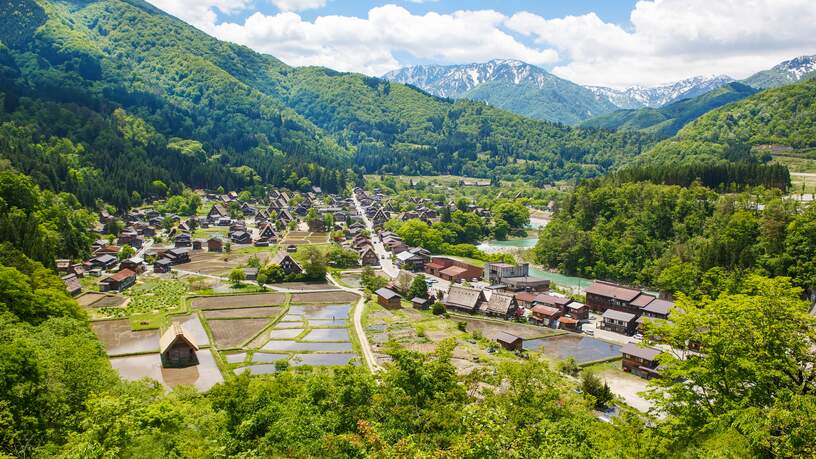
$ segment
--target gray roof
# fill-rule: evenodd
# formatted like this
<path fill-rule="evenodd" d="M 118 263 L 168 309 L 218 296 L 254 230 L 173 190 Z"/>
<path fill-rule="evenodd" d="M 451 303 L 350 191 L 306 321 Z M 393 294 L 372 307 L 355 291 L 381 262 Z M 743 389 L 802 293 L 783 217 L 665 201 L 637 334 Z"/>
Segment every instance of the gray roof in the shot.
<path fill-rule="evenodd" d="M 643 308 L 643 312 L 649 312 L 654 314 L 663 315 L 668 315 L 671 309 L 674 305 L 674 303 L 670 301 L 664 300 L 656 299 Z"/>
<path fill-rule="evenodd" d="M 389 300 L 396 297 L 401 299 L 401 296 L 395 292 L 387 288 L 383 288 L 379 289 L 375 292 L 377 295 Z"/>
<path fill-rule="evenodd" d="M 500 331 L 500 332 L 495 333 L 494 339 L 499 342 L 506 343 L 510 344 L 522 339 L 522 338 L 512 334 Z"/>
<path fill-rule="evenodd" d="M 645 359 L 646 360 L 653 361 L 662 351 L 652 348 L 646 347 L 642 347 L 635 343 L 628 343 L 623 345 L 621 349 L 621 353 L 626 354 Z"/>
<path fill-rule="evenodd" d="M 604 282 L 596 281 L 589 287 L 584 292 L 616 299 L 628 302 L 634 300 L 641 292 L 637 290 L 614 284 Z"/>
<path fill-rule="evenodd" d="M 481 290 L 459 286 L 454 285 L 451 286 L 445 301 L 445 305 L 452 305 L 472 310 L 476 308 L 480 301 L 484 300 L 484 295 Z"/>
<path fill-rule="evenodd" d="M 623 321 L 625 322 L 629 322 L 635 319 L 637 317 L 633 314 L 632 314 L 612 309 L 608 309 L 608 310 L 604 312 L 603 317 L 604 319 L 609 318 L 615 320 Z"/>
<path fill-rule="evenodd" d="M 486 312 L 490 312 L 498 314 L 507 314 L 512 306 L 514 299 L 512 296 L 505 295 L 498 293 L 493 293 L 489 301 L 484 305 L 482 309 Z"/>

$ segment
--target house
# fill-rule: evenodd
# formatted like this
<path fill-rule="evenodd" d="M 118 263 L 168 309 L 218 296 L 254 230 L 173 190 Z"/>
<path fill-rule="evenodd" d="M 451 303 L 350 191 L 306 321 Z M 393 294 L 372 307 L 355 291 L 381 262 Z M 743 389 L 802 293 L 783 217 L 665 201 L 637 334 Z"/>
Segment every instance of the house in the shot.
<path fill-rule="evenodd" d="M 607 282 L 600 281 L 596 281 L 585 290 L 587 305 L 594 311 L 603 313 L 608 309 L 613 309 L 633 314 L 639 314 L 639 307 L 630 304 L 642 293 L 638 290 Z"/>
<path fill-rule="evenodd" d="M 428 257 L 419 252 L 413 252 L 409 249 L 396 255 L 396 261 L 399 268 L 411 271 L 418 271 L 423 269 L 428 259 Z"/>
<path fill-rule="evenodd" d="M 266 241 L 273 242 L 277 241 L 277 234 L 274 229 L 273 225 L 269 224 L 265 224 L 259 231 L 259 238 Z"/>
<path fill-rule="evenodd" d="M 564 313 L 568 316 L 579 321 L 589 319 L 589 307 L 583 303 L 572 301 L 566 305 Z"/>
<path fill-rule="evenodd" d="M 517 302 L 513 296 L 500 293 L 494 292 L 486 303 L 483 304 L 481 312 L 488 316 L 495 317 L 499 317 L 507 320 L 514 316 L 517 308 Z"/>
<path fill-rule="evenodd" d="M 446 309 L 469 313 L 474 313 L 478 311 L 486 301 L 485 295 L 482 290 L 460 286 L 452 285 L 448 292 L 444 302 Z"/>
<path fill-rule="evenodd" d="M 68 273 L 70 270 L 71 264 L 71 260 L 65 259 L 57 259 L 55 262 L 57 270 L 60 273 Z"/>
<path fill-rule="evenodd" d="M 134 284 L 137 276 L 136 273 L 128 269 L 124 269 L 108 277 L 103 279 L 99 283 L 100 291 L 104 292 L 109 291 L 118 291 L 120 292 L 128 288 Z"/>
<path fill-rule="evenodd" d="M 401 305 L 401 296 L 395 292 L 387 288 L 380 288 L 375 293 L 377 296 L 377 302 L 384 307 L 389 308 L 399 308 Z"/>
<path fill-rule="evenodd" d="M 642 310 L 642 316 L 645 317 L 655 319 L 668 320 L 671 310 L 674 306 L 674 302 L 659 299 L 655 299 L 645 306 Z"/>
<path fill-rule="evenodd" d="M 631 373 L 646 379 L 650 379 L 659 375 L 657 358 L 662 352 L 657 349 L 646 347 L 641 347 L 635 343 L 627 343 L 621 347 L 622 359 L 622 369 L 627 372 Z"/>
<path fill-rule="evenodd" d="M 226 208 L 219 204 L 215 204 L 210 210 L 207 215 L 207 219 L 211 222 L 218 222 L 223 219 L 229 218 L 229 213 Z"/>
<path fill-rule="evenodd" d="M 603 316 L 602 329 L 630 336 L 634 334 L 637 324 L 636 322 L 637 316 L 628 312 L 624 312 L 614 309 L 607 309 Z"/>
<path fill-rule="evenodd" d="M 146 265 L 144 259 L 140 257 L 134 257 L 124 260 L 120 264 L 120 269 L 128 269 L 137 273 L 137 274 L 142 273 L 146 270 Z"/>
<path fill-rule="evenodd" d="M 231 241 L 236 244 L 249 244 L 252 242 L 250 234 L 247 231 L 239 230 L 231 233 L 230 236 Z"/>
<path fill-rule="evenodd" d="M 218 237 L 213 237 L 207 240 L 208 252 L 223 252 L 223 240 Z"/>
<path fill-rule="evenodd" d="M 192 337 L 183 327 L 179 322 L 174 322 L 160 338 L 160 349 L 162 366 L 166 368 L 179 368 L 197 365 L 198 361 L 196 353 L 199 349 Z"/>
<path fill-rule="evenodd" d="M 91 267 L 98 268 L 105 270 L 109 269 L 116 265 L 117 261 L 117 257 L 113 255 L 107 254 L 103 254 L 89 260 Z"/>
<path fill-rule="evenodd" d="M 65 286 L 67 293 L 72 296 L 77 296 L 82 292 L 82 288 L 78 278 L 75 274 L 67 274 L 61 278 Z"/>
<path fill-rule="evenodd" d="M 190 263 L 189 249 L 183 248 L 175 248 L 164 251 L 159 258 L 163 257 L 170 259 L 173 265 L 177 265 L 186 263 Z"/>
<path fill-rule="evenodd" d="M 531 311 L 531 317 L 534 322 L 541 323 L 542 325 L 549 326 L 551 325 L 552 321 L 556 321 L 562 315 L 559 309 L 554 307 L 542 305 L 539 304 L 534 306 Z"/>
<path fill-rule="evenodd" d="M 244 275 L 245 275 L 245 279 L 249 281 L 253 281 L 257 279 L 258 271 L 260 271 L 256 268 L 249 268 L 249 267 L 243 269 Z"/>
<path fill-rule="evenodd" d="M 360 254 L 360 264 L 363 266 L 376 266 L 380 264 L 379 259 L 374 249 L 370 246 L 364 248 Z"/>
<path fill-rule="evenodd" d="M 534 306 L 538 304 L 558 309 L 561 313 L 561 314 L 565 314 L 566 305 L 573 301 L 572 299 L 562 295 L 554 294 L 539 294 L 534 298 L 533 303 Z"/>
<path fill-rule="evenodd" d="M 524 292 L 519 292 L 514 295 L 516 300 L 519 307 L 527 308 L 531 308 L 533 305 L 533 301 L 536 295 L 531 292 L 526 292 L 522 291 Z"/>
<path fill-rule="evenodd" d="M 279 252 L 271 261 L 272 264 L 276 264 L 280 266 L 286 274 L 299 274 L 303 272 L 302 267 L 288 254 L 283 252 Z"/>
<path fill-rule="evenodd" d="M 507 290 L 515 292 L 525 291 L 532 292 L 539 292 L 548 290 L 550 286 L 550 280 L 533 276 L 524 276 L 522 277 L 508 277 L 502 278 L 502 284 Z"/>
<path fill-rule="evenodd" d="M 505 263 L 494 263 L 490 262 L 485 264 L 484 269 L 484 279 L 491 284 L 501 284 L 503 278 L 510 277 L 525 277 L 529 275 L 529 263 L 522 263 L 518 265 L 514 265 Z"/>
<path fill-rule="evenodd" d="M 411 300 L 413 309 L 423 310 L 428 309 L 431 303 L 432 302 L 428 299 L 417 297 L 416 297 Z"/>
<path fill-rule="evenodd" d="M 171 271 L 172 267 L 172 261 L 167 258 L 162 258 L 154 261 L 153 267 L 154 273 L 167 273 Z"/>
<path fill-rule="evenodd" d="M 185 248 L 192 247 L 192 239 L 190 234 L 185 233 L 181 233 L 176 236 L 174 240 L 175 242 L 174 246 L 177 248 Z"/>
<path fill-rule="evenodd" d="M 481 268 L 461 261 L 446 257 L 432 257 L 430 262 L 425 265 L 425 272 L 427 273 L 455 283 L 467 280 L 481 279 L 483 272 Z"/>
<path fill-rule="evenodd" d="M 495 336 L 495 341 L 505 349 L 511 351 L 517 351 L 522 349 L 523 345 L 523 338 L 504 332 L 497 332 Z"/>
<path fill-rule="evenodd" d="M 563 316 L 558 319 L 558 329 L 564 329 L 572 331 L 579 331 L 579 321 L 575 319 L 570 317 Z"/>

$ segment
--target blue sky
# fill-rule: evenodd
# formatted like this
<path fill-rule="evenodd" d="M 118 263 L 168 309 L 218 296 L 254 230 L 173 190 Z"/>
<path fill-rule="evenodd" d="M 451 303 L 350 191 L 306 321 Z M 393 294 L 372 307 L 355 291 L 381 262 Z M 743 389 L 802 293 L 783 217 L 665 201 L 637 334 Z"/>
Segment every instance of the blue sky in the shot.
<path fill-rule="evenodd" d="M 812 0 L 578 0 L 567 1 L 401 0 L 384 1 L 344 0 L 147 0 L 162 9 L 220 39 L 242 44 L 296 66 L 315 65 L 378 76 L 401 67 L 419 64 L 463 64 L 498 59 L 515 59 L 539 66 L 559 76 L 578 83 L 622 88 L 635 85 L 658 85 L 700 75 L 725 74 L 739 79 L 797 56 L 816 53 L 816 8 Z"/>

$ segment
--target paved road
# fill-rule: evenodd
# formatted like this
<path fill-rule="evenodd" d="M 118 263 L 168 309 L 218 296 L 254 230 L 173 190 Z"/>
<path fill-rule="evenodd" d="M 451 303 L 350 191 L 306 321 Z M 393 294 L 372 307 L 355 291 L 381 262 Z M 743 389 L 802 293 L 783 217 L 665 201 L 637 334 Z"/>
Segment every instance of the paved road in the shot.
<path fill-rule="evenodd" d="M 380 265 L 383 272 L 393 279 L 398 278 L 399 270 L 392 262 L 389 252 L 387 252 L 379 237 L 374 230 L 372 222 L 368 219 L 362 206 L 353 193 L 352 195 L 352 199 L 366 226 L 371 235 L 371 239 L 375 252 L 380 260 Z"/>
<path fill-rule="evenodd" d="M 327 274 L 327 279 L 338 288 L 345 291 L 359 295 L 360 299 L 354 309 L 352 316 L 355 332 L 359 340 L 365 363 L 371 372 L 376 372 L 382 369 L 375 357 L 364 329 L 362 325 L 362 315 L 365 308 L 365 296 L 362 291 L 346 287 L 341 285 L 335 280 L 331 274 Z"/>

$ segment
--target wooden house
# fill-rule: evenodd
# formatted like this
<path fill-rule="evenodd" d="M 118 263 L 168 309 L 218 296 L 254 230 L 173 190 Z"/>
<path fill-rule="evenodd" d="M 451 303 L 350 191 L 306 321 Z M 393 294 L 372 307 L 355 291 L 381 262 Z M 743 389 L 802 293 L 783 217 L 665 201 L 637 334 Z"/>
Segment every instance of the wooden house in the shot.
<path fill-rule="evenodd" d="M 376 266 L 380 264 L 379 258 L 374 250 L 371 246 L 366 246 L 360 253 L 360 264 L 363 266 Z"/>
<path fill-rule="evenodd" d="M 615 309 L 607 309 L 602 316 L 602 329 L 630 336 L 634 334 L 637 324 L 636 322 L 637 316 L 631 313 L 619 311 Z"/>
<path fill-rule="evenodd" d="M 499 317 L 505 319 L 511 319 L 515 314 L 517 307 L 517 302 L 513 296 L 504 294 L 498 292 L 494 292 L 488 301 L 484 303 L 480 311 L 484 314 L 491 317 Z"/>
<path fill-rule="evenodd" d="M 65 286 L 67 293 L 72 296 L 77 296 L 82 292 L 82 288 L 78 278 L 75 274 L 67 274 L 61 278 Z"/>
<path fill-rule="evenodd" d="M 596 281 L 585 290 L 586 295 L 587 305 L 594 311 L 602 313 L 609 309 L 613 309 L 633 314 L 639 314 L 639 307 L 630 304 L 642 293 L 638 290 L 607 282 Z"/>
<path fill-rule="evenodd" d="M 156 260 L 153 264 L 154 273 L 167 273 L 171 271 L 172 267 L 172 261 L 167 258 L 162 258 Z"/>
<path fill-rule="evenodd" d="M 627 343 L 621 347 L 622 361 L 622 369 L 627 372 L 631 373 L 646 379 L 650 379 L 659 375 L 657 358 L 662 352 L 657 349 L 646 347 L 642 347 L 635 343 Z"/>
<path fill-rule="evenodd" d="M 469 313 L 474 313 L 478 311 L 486 301 L 485 295 L 482 290 L 460 286 L 452 285 L 447 294 L 444 303 L 446 309 Z"/>
<path fill-rule="evenodd" d="M 207 243 L 208 251 L 211 252 L 223 252 L 223 240 L 218 237 L 213 237 L 208 239 Z"/>
<path fill-rule="evenodd" d="M 302 268 L 289 254 L 282 252 L 278 252 L 275 256 L 271 261 L 272 264 L 276 264 L 280 266 L 286 274 L 299 274 L 303 272 Z"/>
<path fill-rule="evenodd" d="M 377 302 L 384 307 L 392 309 L 399 308 L 401 307 L 401 296 L 392 290 L 385 288 L 380 288 L 375 293 L 377 296 Z"/>
<path fill-rule="evenodd" d="M 130 287 L 135 283 L 137 275 L 136 273 L 128 269 L 124 269 L 99 281 L 100 291 L 104 292 L 109 291 L 118 291 L 120 292 Z"/>
<path fill-rule="evenodd" d="M 180 323 L 174 322 L 165 332 L 160 339 L 160 349 L 162 366 L 168 368 L 180 368 L 199 364 L 196 354 L 198 347 L 190 334 L 186 332 Z"/>
<path fill-rule="evenodd" d="M 497 332 L 495 336 L 495 341 L 503 348 L 507 350 L 514 351 L 523 350 L 523 338 L 504 332 Z"/>

